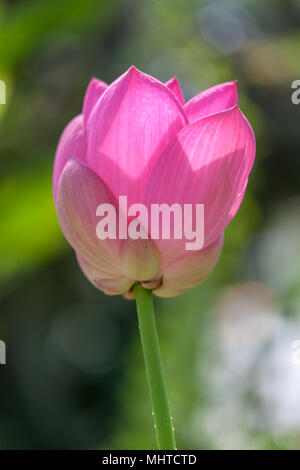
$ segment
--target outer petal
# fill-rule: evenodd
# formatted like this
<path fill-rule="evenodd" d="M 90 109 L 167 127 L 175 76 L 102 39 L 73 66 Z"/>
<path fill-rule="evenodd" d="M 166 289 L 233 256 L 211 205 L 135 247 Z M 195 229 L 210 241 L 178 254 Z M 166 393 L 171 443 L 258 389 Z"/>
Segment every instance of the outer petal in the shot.
<path fill-rule="evenodd" d="M 106 183 L 116 197 L 120 195 L 128 195 L 128 204 L 139 202 L 146 181 L 150 171 L 161 152 L 176 134 L 187 122 L 185 115 L 181 106 L 171 91 L 160 82 L 151 77 L 140 72 L 133 67 L 108 87 L 106 91 L 97 102 L 91 114 L 87 124 L 87 132 L 89 145 L 87 158 L 88 164 Z"/>
<path fill-rule="evenodd" d="M 58 184 L 61 173 L 67 161 L 72 157 L 84 162 L 86 158 L 86 140 L 83 122 L 83 115 L 78 115 L 69 122 L 62 134 L 56 151 L 53 175 L 53 186 L 54 198 L 56 202 L 57 194 Z"/>
<path fill-rule="evenodd" d="M 238 191 L 236 196 L 230 209 L 228 217 L 228 223 L 234 217 L 238 210 L 243 200 L 247 186 L 248 182 L 248 177 L 245 182 L 242 180 Z"/>
<path fill-rule="evenodd" d="M 141 239 L 141 238 L 134 240 L 129 237 L 128 239 L 123 241 L 120 251 L 120 266 L 123 273 L 132 279 L 139 281 L 147 281 L 156 280 L 160 264 L 160 256 L 155 245 L 151 239 Z"/>
<path fill-rule="evenodd" d="M 189 121 L 189 122 L 193 122 L 205 116 L 229 109 L 238 105 L 238 96 L 237 81 L 232 82 L 227 82 L 210 88 L 197 95 L 185 104 L 184 108 Z"/>
<path fill-rule="evenodd" d="M 160 297 L 172 297 L 178 295 L 191 288 L 201 283 L 211 272 L 217 263 L 223 244 L 223 235 L 218 240 L 208 247 L 195 253 L 185 256 L 164 270 L 161 286 L 154 290 L 155 294 Z"/>
<path fill-rule="evenodd" d="M 209 116 L 189 125 L 180 131 L 173 143 L 167 148 L 151 173 L 144 192 L 143 201 L 148 207 L 149 213 L 151 204 L 159 204 L 166 203 L 170 205 L 177 203 L 183 208 L 185 204 L 204 204 L 204 247 L 208 246 L 218 238 L 231 218 L 232 212 L 232 207 L 236 205 L 236 200 L 245 184 L 254 162 L 255 150 L 255 140 L 253 132 L 248 122 L 238 108 L 233 109 Z M 175 260 L 189 253 L 185 249 L 186 239 L 180 240 L 154 240 L 161 254 L 163 269 Z"/>
<path fill-rule="evenodd" d="M 173 92 L 173 93 L 176 97 L 182 106 L 185 102 L 182 90 L 179 82 L 177 78 L 175 77 L 174 77 L 164 84 Z"/>
<path fill-rule="evenodd" d="M 128 292 L 133 285 L 134 281 L 122 276 L 117 277 L 108 272 L 96 268 L 89 263 L 77 254 L 77 259 L 80 266 L 83 272 L 87 278 L 93 285 L 101 290 L 105 293 L 109 295 L 115 295 L 124 294 Z"/>
<path fill-rule="evenodd" d="M 83 112 L 85 124 L 86 124 L 90 114 L 93 108 L 100 97 L 106 89 L 108 85 L 104 82 L 93 77 L 89 84 L 84 98 L 83 107 Z"/>
<path fill-rule="evenodd" d="M 95 173 L 83 164 L 75 159 L 70 159 L 66 165 L 61 175 L 58 191 L 57 202 L 57 211 L 58 217 L 63 233 L 75 251 L 89 263 L 99 269 L 110 273 L 117 276 L 121 275 L 118 266 L 119 241 L 110 239 L 102 240 L 98 239 L 96 233 L 96 229 L 99 219 L 96 215 L 96 210 L 99 205 L 105 203 L 109 203 L 116 207 L 116 203 L 112 195 L 107 187 Z"/>

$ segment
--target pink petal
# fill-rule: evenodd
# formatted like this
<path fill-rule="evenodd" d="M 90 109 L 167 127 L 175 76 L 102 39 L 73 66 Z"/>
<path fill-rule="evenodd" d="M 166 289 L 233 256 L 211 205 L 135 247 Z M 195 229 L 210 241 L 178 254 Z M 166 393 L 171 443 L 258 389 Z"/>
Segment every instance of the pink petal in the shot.
<path fill-rule="evenodd" d="M 223 112 L 209 116 L 187 126 L 179 133 L 174 141 L 165 151 L 152 171 L 146 186 L 143 198 L 143 202 L 147 205 L 150 213 L 150 205 L 154 203 L 159 204 L 166 203 L 170 205 L 177 203 L 183 208 L 183 204 L 204 204 L 204 247 L 208 246 L 218 238 L 231 218 L 232 208 L 246 182 L 254 161 L 255 151 L 255 140 L 253 132 L 248 122 L 237 107 Z M 155 240 L 162 257 L 162 270 L 172 262 L 188 253 L 185 248 L 186 239 L 179 240 L 163 240 Z"/>
<path fill-rule="evenodd" d="M 196 286 L 206 279 L 216 265 L 220 255 L 223 243 L 223 236 L 220 236 L 218 240 L 205 249 L 190 254 L 177 261 L 164 270 L 161 286 L 153 291 L 158 297 L 173 297 L 180 294 L 189 289 Z"/>
<path fill-rule="evenodd" d="M 229 109 L 238 105 L 238 96 L 237 81 L 232 82 L 227 82 L 210 88 L 197 95 L 185 104 L 184 108 L 189 121 L 189 122 L 193 122 L 205 116 Z"/>
<path fill-rule="evenodd" d="M 126 294 L 131 288 L 134 283 L 133 281 L 129 279 L 124 277 L 125 278 L 117 278 L 112 280 L 110 279 L 104 279 L 96 280 L 95 282 L 96 286 L 106 294 L 109 295 L 115 295 Z"/>
<path fill-rule="evenodd" d="M 109 295 L 115 295 L 124 294 L 128 292 L 131 288 L 134 282 L 134 281 L 122 276 L 117 277 L 112 275 L 108 272 L 98 269 L 93 266 L 84 259 L 77 254 L 77 259 L 80 266 L 83 272 L 87 278 L 93 285 L 101 290 L 105 293 Z"/>
<path fill-rule="evenodd" d="M 58 184 L 61 173 L 64 168 L 67 161 L 72 157 L 84 162 L 86 157 L 86 141 L 82 115 L 78 115 L 70 121 L 64 130 L 59 141 L 55 157 L 53 176 L 53 188 L 54 198 L 56 201 Z"/>
<path fill-rule="evenodd" d="M 128 195 L 128 204 L 139 201 L 147 178 L 152 167 L 164 148 L 187 122 L 185 115 L 181 106 L 170 90 L 157 80 L 131 67 L 126 73 L 109 86 L 95 106 L 87 123 L 88 143 L 89 141 L 87 160 L 89 165 L 106 183 L 110 188 L 115 196 Z"/>
<path fill-rule="evenodd" d="M 182 106 L 185 102 L 182 90 L 179 82 L 177 78 L 175 77 L 174 77 L 167 82 L 165 84 L 172 92 L 176 97 Z"/>
<path fill-rule="evenodd" d="M 96 230 L 97 225 L 100 219 L 96 214 L 97 207 L 101 204 L 108 203 L 116 207 L 116 202 L 109 190 L 100 178 L 91 170 L 79 161 L 71 158 L 66 165 L 61 175 L 59 183 L 57 199 L 57 213 L 61 228 L 68 241 L 77 253 L 96 268 L 110 273 L 119 276 L 121 275 L 118 265 L 119 241 L 116 239 L 109 239 L 101 240 L 97 237 Z"/>
<path fill-rule="evenodd" d="M 93 77 L 89 84 L 84 98 L 83 107 L 83 112 L 85 124 L 86 126 L 87 121 L 92 110 L 96 103 L 107 87 L 106 83 Z"/>
<path fill-rule="evenodd" d="M 230 209 L 228 217 L 228 223 L 234 217 L 238 210 L 243 200 L 247 186 L 248 182 L 248 178 L 247 177 L 246 182 L 242 181 L 241 182 L 241 183 L 236 196 Z"/>

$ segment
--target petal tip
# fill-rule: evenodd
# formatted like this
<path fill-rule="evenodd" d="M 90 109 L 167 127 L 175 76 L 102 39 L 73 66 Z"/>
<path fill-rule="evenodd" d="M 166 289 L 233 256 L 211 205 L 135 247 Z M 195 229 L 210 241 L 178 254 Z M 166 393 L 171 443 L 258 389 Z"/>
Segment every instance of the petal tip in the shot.
<path fill-rule="evenodd" d="M 179 84 L 179 82 L 176 76 L 172 77 L 172 78 L 168 80 L 166 84 L 170 85 Z"/>
<path fill-rule="evenodd" d="M 87 87 L 83 102 L 83 107 L 82 107 L 85 123 L 86 123 L 94 107 L 98 100 L 106 90 L 108 86 L 105 82 L 96 78 L 97 77 L 92 77 Z"/>
<path fill-rule="evenodd" d="M 128 72 L 134 73 L 139 71 L 138 70 L 135 66 L 136 65 L 131 65 L 128 70 Z"/>
<path fill-rule="evenodd" d="M 126 73 L 125 71 L 125 75 L 127 75 L 131 77 L 138 75 L 142 75 L 143 73 L 133 65 L 132 66 L 131 65 L 127 71 Z"/>
<path fill-rule="evenodd" d="M 184 96 L 181 88 L 180 83 L 176 76 L 173 77 L 165 83 L 165 85 L 175 96 L 178 100 L 181 105 L 183 106 L 185 102 Z"/>

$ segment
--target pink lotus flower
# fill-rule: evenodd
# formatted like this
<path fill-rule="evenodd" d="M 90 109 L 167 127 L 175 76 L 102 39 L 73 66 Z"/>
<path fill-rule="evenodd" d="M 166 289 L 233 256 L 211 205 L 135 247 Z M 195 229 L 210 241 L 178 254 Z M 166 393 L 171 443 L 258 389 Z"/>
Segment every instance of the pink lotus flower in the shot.
<path fill-rule="evenodd" d="M 250 125 L 237 106 L 238 95 L 236 82 L 224 83 L 204 91 L 185 104 L 179 83 L 175 77 L 164 84 L 132 67 L 109 86 L 95 78 L 91 80 L 84 99 L 83 111 L 68 124 L 61 137 L 56 154 L 54 169 L 54 195 L 59 221 L 65 236 L 75 251 L 82 270 L 92 283 L 107 294 L 123 294 L 130 298 L 132 286 L 137 282 L 153 290 L 156 295 L 163 297 L 175 296 L 196 285 L 206 278 L 215 265 L 221 252 L 224 229 L 236 213 L 241 203 L 255 156 L 255 138 Z M 95 233 L 99 218 L 96 214 L 97 207 L 103 203 L 112 204 L 118 213 L 118 197 L 124 195 L 128 196 L 128 204 L 141 203 L 148 207 L 152 204 L 205 204 L 205 236 L 203 249 L 193 252 L 185 250 L 184 239 L 131 240 L 111 239 L 100 240 Z"/>

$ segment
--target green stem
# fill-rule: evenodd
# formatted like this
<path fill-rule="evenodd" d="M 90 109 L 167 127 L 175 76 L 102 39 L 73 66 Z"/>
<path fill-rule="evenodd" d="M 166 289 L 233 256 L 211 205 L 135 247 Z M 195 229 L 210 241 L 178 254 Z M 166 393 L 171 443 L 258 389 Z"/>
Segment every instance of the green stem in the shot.
<path fill-rule="evenodd" d="M 150 290 L 146 289 L 139 285 L 135 285 L 133 289 L 136 297 L 139 327 L 143 349 L 146 372 L 151 399 L 158 446 L 159 450 L 176 450 L 174 431 L 171 418 L 164 374 L 160 351 L 153 304 L 152 293 Z"/>

